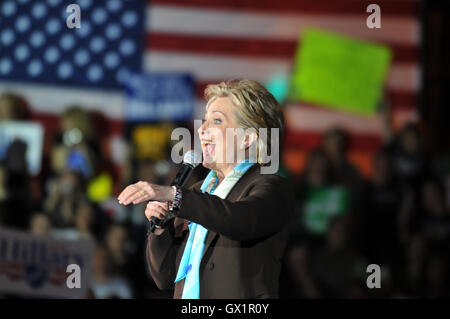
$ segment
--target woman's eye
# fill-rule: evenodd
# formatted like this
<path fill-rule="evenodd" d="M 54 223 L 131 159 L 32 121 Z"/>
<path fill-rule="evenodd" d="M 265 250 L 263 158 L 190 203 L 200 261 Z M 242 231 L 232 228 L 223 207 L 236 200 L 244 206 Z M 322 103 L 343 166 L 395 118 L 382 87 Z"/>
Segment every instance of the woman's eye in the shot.
<path fill-rule="evenodd" d="M 217 125 L 222 123 L 222 120 L 218 119 L 214 119 L 214 123 L 217 124 Z"/>

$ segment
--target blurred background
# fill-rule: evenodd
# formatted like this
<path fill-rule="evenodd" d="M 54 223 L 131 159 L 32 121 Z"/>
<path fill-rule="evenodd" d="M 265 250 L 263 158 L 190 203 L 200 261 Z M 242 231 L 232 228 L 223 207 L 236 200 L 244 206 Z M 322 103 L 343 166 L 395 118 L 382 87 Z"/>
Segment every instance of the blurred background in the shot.
<path fill-rule="evenodd" d="M 147 223 L 143 213 L 145 204 L 122 208 L 115 199 L 123 187 L 140 180 L 169 185 L 178 168 L 171 160 L 171 131 L 178 126 L 193 130 L 193 119 L 202 119 L 205 103 L 202 95 L 207 84 L 238 78 L 249 78 L 263 83 L 282 105 L 287 125 L 279 173 L 294 183 L 297 203 L 280 279 L 280 298 L 449 298 L 450 190 L 450 146 L 448 97 L 450 41 L 450 7 L 448 1 L 376 0 L 378 8 L 366 10 L 373 1 L 345 0 L 238 0 L 99 0 L 0 0 L 0 296 L 4 298 L 68 297 L 87 298 L 172 298 L 172 291 L 160 292 L 146 272 L 145 255 Z M 82 290 L 67 292 L 65 268 L 69 261 L 82 265 Z M 369 289 L 366 285 L 368 264 L 381 266 L 381 288 Z M 81 8 L 80 28 L 69 28 L 67 22 L 76 20 L 67 6 L 73 2 Z M 202 179 L 206 172 L 199 166 L 192 180 Z"/>

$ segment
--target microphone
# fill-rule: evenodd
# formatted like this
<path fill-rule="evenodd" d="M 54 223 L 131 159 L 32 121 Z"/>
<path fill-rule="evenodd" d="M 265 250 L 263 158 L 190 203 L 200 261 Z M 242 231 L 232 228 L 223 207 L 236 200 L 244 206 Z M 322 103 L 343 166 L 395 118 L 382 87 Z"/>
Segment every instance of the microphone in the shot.
<path fill-rule="evenodd" d="M 184 155 L 183 160 L 183 164 L 180 170 L 175 177 L 170 186 L 184 186 L 188 180 L 191 175 L 193 170 L 201 161 L 201 157 L 192 150 L 190 150 Z M 167 217 L 162 220 L 152 216 L 150 221 L 150 225 L 148 234 L 152 233 L 156 228 L 156 226 L 160 226 L 168 220 L 172 218 L 172 216 Z"/>

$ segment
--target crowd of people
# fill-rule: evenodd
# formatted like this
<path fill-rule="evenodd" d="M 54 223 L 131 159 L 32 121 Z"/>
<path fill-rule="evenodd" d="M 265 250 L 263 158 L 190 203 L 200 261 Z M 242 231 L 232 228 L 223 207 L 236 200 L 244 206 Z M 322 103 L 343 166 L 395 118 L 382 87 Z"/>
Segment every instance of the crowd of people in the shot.
<path fill-rule="evenodd" d="M 289 247 L 286 254 L 281 293 L 283 297 L 328 298 L 417 298 L 449 298 L 448 274 L 450 234 L 450 221 L 448 195 L 449 172 L 447 163 L 449 154 L 428 154 L 423 141 L 423 134 L 417 124 L 407 124 L 391 139 L 386 141 L 373 157 L 373 176 L 370 180 L 364 179 L 347 157 L 347 136 L 343 130 L 333 129 L 326 134 L 320 147 L 310 154 L 308 163 L 296 186 L 298 204 L 292 229 Z M 381 272 L 381 287 L 377 289 L 367 289 L 366 280 L 370 274 L 366 267 L 372 264 L 379 265 Z"/>
<path fill-rule="evenodd" d="M 280 282 L 280 298 L 426 298 L 449 297 L 449 267 L 450 221 L 448 191 L 450 174 L 448 154 L 430 154 L 425 146 L 422 129 L 416 124 L 409 124 L 387 139 L 373 158 L 373 177 L 365 179 L 348 157 L 348 133 L 337 127 L 324 134 L 321 144 L 309 153 L 307 163 L 301 174 L 288 174 L 295 188 L 297 204 L 290 227 L 290 237 L 286 250 Z M 133 127 L 126 127 L 116 150 L 109 141 L 110 137 L 93 125 L 91 114 L 80 107 L 74 106 L 66 109 L 59 119 L 59 129 L 53 134 L 46 134 L 42 168 L 38 176 L 29 175 L 26 156 L 27 145 L 18 139 L 9 145 L 0 162 L 0 227 L 23 230 L 38 236 L 45 235 L 67 240 L 90 239 L 96 244 L 92 260 L 92 279 L 88 298 L 172 298 L 172 291 L 159 291 L 147 271 L 145 257 L 146 236 L 148 224 L 144 215 L 145 204 L 125 207 L 118 204 L 115 197 L 124 186 L 139 180 L 168 185 L 178 170 L 170 160 L 170 148 L 167 148 L 165 158 L 148 158 L 136 156 L 136 146 L 131 139 Z M 26 100 L 18 95 L 6 94 L 0 97 L 0 120 L 34 121 Z M 371 290 L 366 286 L 367 268 L 371 264 L 378 264 L 381 270 L 381 288 Z M 202 179 L 206 172 L 199 167 L 194 178 Z"/>

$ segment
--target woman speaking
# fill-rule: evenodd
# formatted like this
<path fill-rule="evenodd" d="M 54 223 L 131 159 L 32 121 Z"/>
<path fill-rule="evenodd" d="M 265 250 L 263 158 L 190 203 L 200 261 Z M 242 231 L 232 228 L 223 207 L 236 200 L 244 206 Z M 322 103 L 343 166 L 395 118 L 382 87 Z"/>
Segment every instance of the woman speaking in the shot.
<path fill-rule="evenodd" d="M 205 179 L 193 185 L 189 188 L 157 185 L 142 181 L 125 188 L 118 197 L 119 202 L 125 205 L 149 201 L 144 214 L 150 220 L 152 216 L 162 220 L 170 209 L 176 217 L 148 236 L 147 256 L 150 273 L 160 289 L 174 289 L 174 298 L 192 299 L 207 298 L 277 298 L 281 261 L 288 234 L 287 224 L 293 210 L 294 199 L 287 181 L 280 176 L 261 173 L 261 166 L 265 164 L 262 155 L 280 151 L 271 147 L 271 128 L 279 129 L 281 137 L 284 127 L 283 116 L 279 105 L 271 94 L 259 83 L 249 80 L 235 80 L 207 86 L 205 93 L 207 103 L 205 117 L 198 131 L 203 153 L 203 166 L 211 170 Z M 246 134 L 229 135 L 226 131 L 242 129 Z M 267 136 L 260 133 L 262 128 L 266 128 Z"/>

